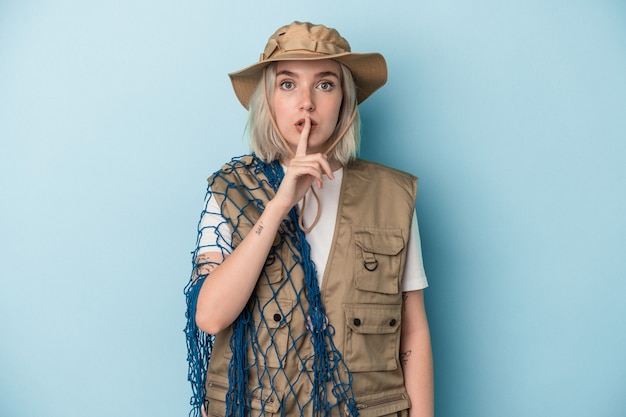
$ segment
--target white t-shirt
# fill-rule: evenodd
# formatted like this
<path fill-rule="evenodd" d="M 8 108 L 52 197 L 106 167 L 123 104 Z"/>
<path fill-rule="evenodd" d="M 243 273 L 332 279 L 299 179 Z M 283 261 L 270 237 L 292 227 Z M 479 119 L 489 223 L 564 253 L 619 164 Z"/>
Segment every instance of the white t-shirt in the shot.
<path fill-rule="evenodd" d="M 334 233 L 343 173 L 343 168 L 333 172 L 335 179 L 331 181 L 324 176 L 323 187 L 316 190 L 321 206 L 319 221 L 315 226 L 306 236 L 311 248 L 311 257 L 316 267 L 320 286 L 324 273 Z M 209 197 L 205 204 L 205 210 L 200 222 L 200 238 L 199 253 L 220 251 L 215 246 L 223 248 L 226 253 L 232 253 L 232 236 L 215 198 L 210 192 Z M 402 291 L 406 292 L 426 288 L 428 284 L 423 265 L 417 217 L 414 212 L 407 250 L 407 257 L 402 282 Z M 307 194 L 303 215 L 303 222 L 305 227 L 312 223 L 317 213 L 317 202 L 310 189 Z M 298 208 L 302 211 L 302 200 L 298 204 Z"/>

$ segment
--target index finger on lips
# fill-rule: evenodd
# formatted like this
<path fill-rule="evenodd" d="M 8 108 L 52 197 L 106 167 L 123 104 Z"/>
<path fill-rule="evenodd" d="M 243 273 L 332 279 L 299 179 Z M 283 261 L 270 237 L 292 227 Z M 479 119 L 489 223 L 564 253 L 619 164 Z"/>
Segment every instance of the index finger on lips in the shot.
<path fill-rule="evenodd" d="M 311 127 L 311 122 L 310 117 L 307 111 L 304 118 L 304 125 L 296 151 L 296 156 L 305 156 L 307 152 L 308 139 Z"/>

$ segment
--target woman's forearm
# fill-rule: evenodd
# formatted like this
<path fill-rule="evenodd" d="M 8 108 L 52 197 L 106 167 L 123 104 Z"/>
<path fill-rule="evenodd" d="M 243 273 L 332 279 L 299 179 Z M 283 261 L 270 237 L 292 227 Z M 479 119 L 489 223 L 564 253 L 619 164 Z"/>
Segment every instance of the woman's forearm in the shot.
<path fill-rule="evenodd" d="M 208 333 L 215 334 L 227 327 L 235 320 L 245 306 L 256 285 L 257 281 L 268 255 L 279 227 L 285 215 L 285 211 L 270 201 L 251 231 L 230 255 L 223 259 L 220 253 L 208 254 L 212 262 L 219 263 L 207 277 L 203 284 L 198 297 L 196 308 L 196 322 L 199 328 Z"/>
<path fill-rule="evenodd" d="M 410 417 L 432 417 L 434 413 L 434 394 L 433 371 L 432 353 L 429 329 L 423 302 L 423 291 L 413 291 L 404 294 L 402 335 L 401 339 L 400 358 L 405 378 L 405 386 L 411 400 L 412 405 L 409 413 Z"/>

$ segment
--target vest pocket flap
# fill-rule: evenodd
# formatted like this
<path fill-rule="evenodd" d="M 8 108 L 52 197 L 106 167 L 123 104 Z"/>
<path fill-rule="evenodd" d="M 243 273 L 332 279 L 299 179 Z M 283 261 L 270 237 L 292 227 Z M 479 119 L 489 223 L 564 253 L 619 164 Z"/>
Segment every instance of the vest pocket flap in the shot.
<path fill-rule="evenodd" d="M 355 241 L 357 246 L 365 252 L 387 255 L 397 255 L 404 247 L 404 238 L 403 240 L 401 229 L 397 228 L 364 228 L 354 232 Z"/>
<path fill-rule="evenodd" d="M 258 308 L 261 308 L 263 325 L 267 325 L 267 328 L 274 329 L 286 326 L 291 320 L 292 315 L 291 314 L 293 306 L 293 301 L 286 299 L 270 299 L 262 300 L 260 298 Z"/>
<path fill-rule="evenodd" d="M 401 228 L 358 227 L 353 229 L 353 235 L 355 247 L 354 276 L 356 288 L 363 291 L 385 294 L 398 294 L 400 287 L 400 279 L 403 269 L 404 261 L 403 252 L 405 245 Z"/>
<path fill-rule="evenodd" d="M 275 413 L 279 412 L 283 396 L 281 392 L 269 389 L 263 389 L 263 393 L 261 394 L 255 392 L 251 393 L 250 401 L 250 405 L 252 409 L 258 410 L 262 411 L 266 416 L 269 413 Z"/>
<path fill-rule="evenodd" d="M 353 332 L 361 334 L 388 334 L 395 333 L 399 328 L 401 321 L 401 305 L 359 305 L 349 304 L 344 306 L 346 318 L 346 324 Z"/>
<path fill-rule="evenodd" d="M 289 323 L 292 319 L 293 301 L 289 299 L 267 298 L 262 298 L 258 297 L 255 301 L 252 307 L 252 317 L 254 321 L 254 330 L 256 337 L 247 345 L 248 365 L 265 366 L 272 368 L 279 368 L 283 367 L 287 356 L 290 333 Z"/>

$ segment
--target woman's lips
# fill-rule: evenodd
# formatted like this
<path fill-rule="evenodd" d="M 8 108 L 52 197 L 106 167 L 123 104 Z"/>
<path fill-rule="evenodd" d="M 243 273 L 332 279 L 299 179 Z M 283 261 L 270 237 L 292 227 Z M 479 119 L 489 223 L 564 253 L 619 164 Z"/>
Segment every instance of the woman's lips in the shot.
<path fill-rule="evenodd" d="M 301 133 L 304 128 L 305 124 L 305 119 L 300 119 L 296 124 L 295 122 L 295 126 L 298 132 Z M 311 132 L 317 126 L 317 122 L 312 119 L 311 120 Z"/>

